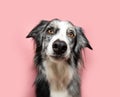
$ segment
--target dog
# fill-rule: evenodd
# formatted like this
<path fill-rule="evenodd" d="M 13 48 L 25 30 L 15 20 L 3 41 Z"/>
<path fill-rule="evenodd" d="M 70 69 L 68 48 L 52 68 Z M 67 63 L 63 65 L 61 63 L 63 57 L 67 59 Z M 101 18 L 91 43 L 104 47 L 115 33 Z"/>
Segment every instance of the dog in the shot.
<path fill-rule="evenodd" d="M 36 97 L 81 97 L 80 80 L 79 74 L 78 71 L 80 65 L 82 65 L 81 63 L 83 60 L 81 51 L 86 47 L 87 47 L 92 50 L 92 48 L 81 27 L 78 27 L 73 24 L 69 21 L 65 21 L 58 19 L 53 19 L 51 20 L 43 20 L 35 27 L 32 30 L 26 37 L 27 38 L 31 38 L 34 40 L 35 44 L 35 51 L 34 62 L 36 65 L 37 71 L 38 69 L 37 76 L 35 81 L 36 93 Z"/>

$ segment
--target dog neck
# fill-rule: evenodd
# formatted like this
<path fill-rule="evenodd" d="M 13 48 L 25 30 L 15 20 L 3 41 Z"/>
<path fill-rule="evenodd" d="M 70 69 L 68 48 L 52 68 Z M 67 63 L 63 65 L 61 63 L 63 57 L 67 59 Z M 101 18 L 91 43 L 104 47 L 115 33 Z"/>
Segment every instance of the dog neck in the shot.
<path fill-rule="evenodd" d="M 51 90 L 56 90 L 54 91 L 58 90 L 62 90 L 66 89 L 72 78 L 73 74 L 73 70 L 70 66 L 65 60 L 63 62 L 63 60 L 56 62 L 52 62 L 52 61 L 48 59 L 48 60 L 45 61 L 44 64 L 45 69 L 46 77 L 50 85 Z"/>

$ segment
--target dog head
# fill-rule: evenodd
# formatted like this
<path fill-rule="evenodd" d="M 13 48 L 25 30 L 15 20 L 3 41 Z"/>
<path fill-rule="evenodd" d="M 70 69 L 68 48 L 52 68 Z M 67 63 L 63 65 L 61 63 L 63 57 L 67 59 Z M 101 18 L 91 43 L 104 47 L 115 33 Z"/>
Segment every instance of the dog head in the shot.
<path fill-rule="evenodd" d="M 52 61 L 68 60 L 69 59 L 70 59 L 72 55 L 76 62 L 78 58 L 79 59 L 80 59 L 80 55 L 79 55 L 82 48 L 89 47 L 87 48 L 92 49 L 92 47 L 90 45 L 88 40 L 83 32 L 82 28 L 74 25 L 71 22 L 67 21 L 63 21 L 56 19 L 54 19 L 50 21 L 42 20 L 27 36 L 27 38 L 31 38 L 31 37 L 35 40 L 36 46 L 36 54 L 35 56 L 36 64 L 39 64 L 40 60 L 43 59 L 48 58 Z"/>

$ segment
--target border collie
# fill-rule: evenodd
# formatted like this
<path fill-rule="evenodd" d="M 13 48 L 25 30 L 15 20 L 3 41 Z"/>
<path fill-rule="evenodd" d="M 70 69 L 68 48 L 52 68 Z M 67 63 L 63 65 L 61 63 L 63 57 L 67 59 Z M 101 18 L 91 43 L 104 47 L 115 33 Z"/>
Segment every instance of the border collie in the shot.
<path fill-rule="evenodd" d="M 27 36 L 27 38 L 33 38 L 33 41 L 34 39 L 36 45 L 34 46 L 36 47 L 35 52 L 34 62 L 38 71 L 37 76 L 35 81 L 36 91 L 36 97 L 81 97 L 80 86 L 80 79 L 78 71 L 79 70 L 79 66 L 82 65 L 82 55 L 81 51 L 86 47 L 87 47 L 92 50 L 92 48 L 81 27 L 78 27 L 73 24 L 69 21 L 63 21 L 58 19 L 54 19 L 49 21 L 47 20 L 43 20 L 35 27 L 32 30 Z"/>

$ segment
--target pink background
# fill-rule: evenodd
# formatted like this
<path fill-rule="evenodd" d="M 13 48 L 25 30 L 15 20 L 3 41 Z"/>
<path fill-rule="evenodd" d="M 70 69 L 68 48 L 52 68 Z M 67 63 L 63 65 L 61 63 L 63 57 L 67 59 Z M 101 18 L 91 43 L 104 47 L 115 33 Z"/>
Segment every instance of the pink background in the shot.
<path fill-rule="evenodd" d="M 26 36 L 29 32 L 40 20 L 44 19 L 48 19 L 59 18 L 65 20 L 71 20 L 74 24 L 79 25 L 83 27 L 88 38 L 94 50 L 92 51 L 86 49 L 86 56 L 85 63 L 86 67 L 82 75 L 82 97 L 120 97 L 120 1 L 118 0 L 58 0 L 1 0 L 0 3 L 0 97 L 35 97 L 34 89 L 33 84 L 35 77 L 35 69 L 33 63 L 32 65 L 33 59 L 33 43 L 31 39 L 25 39 Z"/>

